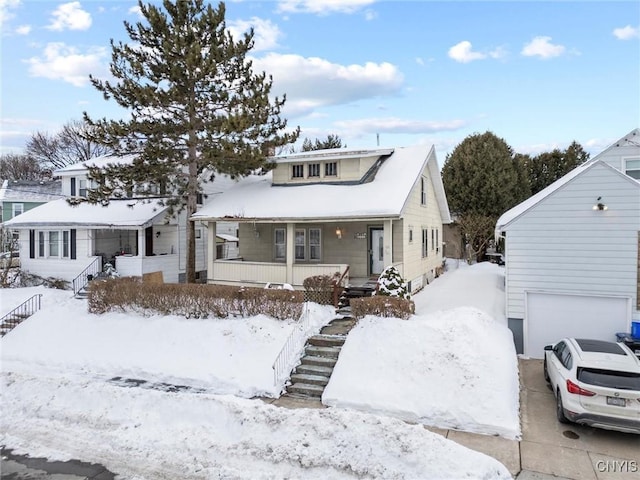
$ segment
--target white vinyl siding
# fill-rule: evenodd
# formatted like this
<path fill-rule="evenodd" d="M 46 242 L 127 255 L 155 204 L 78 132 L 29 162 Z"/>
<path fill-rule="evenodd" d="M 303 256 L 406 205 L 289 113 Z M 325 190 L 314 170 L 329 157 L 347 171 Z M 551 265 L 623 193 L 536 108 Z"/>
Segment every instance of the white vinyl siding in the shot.
<path fill-rule="evenodd" d="M 583 295 L 626 296 L 635 300 L 631 304 L 636 305 L 638 281 L 638 233 L 640 229 L 640 189 L 638 185 L 601 164 L 596 164 L 541 201 L 506 227 L 506 297 L 508 318 L 523 319 L 525 314 L 524 291 L 553 291 Z M 599 195 L 608 207 L 606 211 L 593 210 L 592 206 Z"/>

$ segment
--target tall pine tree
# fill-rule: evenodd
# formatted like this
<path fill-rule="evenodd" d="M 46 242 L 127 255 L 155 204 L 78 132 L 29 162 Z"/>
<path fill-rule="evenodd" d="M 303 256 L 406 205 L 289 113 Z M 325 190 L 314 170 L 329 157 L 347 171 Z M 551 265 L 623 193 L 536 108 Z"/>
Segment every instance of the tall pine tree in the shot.
<path fill-rule="evenodd" d="M 187 220 L 187 282 L 195 282 L 195 224 L 187 219 L 195 212 L 202 181 L 213 181 L 216 173 L 228 174 L 234 178 L 247 175 L 259 168 L 268 168 L 267 157 L 275 148 L 296 141 L 300 129 L 285 133 L 287 122 L 279 116 L 286 98 L 269 98 L 273 80 L 264 73 L 254 73 L 247 55 L 253 46 L 253 30 L 236 41 L 226 28 L 224 2 L 214 8 L 203 0 L 163 0 L 162 7 L 138 2 L 144 20 L 133 25 L 125 21 L 124 25 L 131 42 L 127 44 L 111 42 L 112 52 L 111 72 L 116 82 L 104 81 L 91 77 L 91 83 L 108 99 L 112 99 L 131 113 L 128 120 L 92 120 L 85 111 L 85 117 L 96 140 L 120 154 L 136 153 L 136 159 L 130 166 L 113 165 L 101 170 L 90 168 L 90 176 L 99 187 L 89 193 L 89 202 L 106 204 L 112 198 L 131 196 L 141 198 L 157 195 L 158 189 L 169 196 L 162 201 L 173 215 L 186 210 Z"/>

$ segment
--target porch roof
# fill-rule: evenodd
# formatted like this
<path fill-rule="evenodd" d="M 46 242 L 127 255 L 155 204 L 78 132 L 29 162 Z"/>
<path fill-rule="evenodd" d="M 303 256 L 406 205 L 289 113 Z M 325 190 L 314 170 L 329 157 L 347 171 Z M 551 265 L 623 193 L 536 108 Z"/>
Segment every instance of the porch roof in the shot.
<path fill-rule="evenodd" d="M 168 207 L 160 206 L 156 203 L 136 203 L 130 200 L 113 200 L 106 206 L 83 203 L 76 206 L 69 205 L 65 199 L 59 199 L 34 208 L 5 222 L 4 225 L 12 229 L 43 227 L 53 228 L 58 227 L 81 227 L 89 229 L 108 228 L 132 228 L 143 227 L 151 225 L 154 219 L 164 214 Z"/>
<path fill-rule="evenodd" d="M 291 185 L 273 186 L 271 171 L 265 175 L 252 175 L 243 179 L 193 215 L 192 220 L 220 219 L 237 221 L 248 220 L 332 220 L 380 218 L 397 218 L 401 216 L 413 187 L 419 179 L 422 171 L 428 164 L 443 220 L 448 224 L 449 212 L 441 181 L 434 150 L 425 144 L 411 147 L 395 148 L 391 156 L 384 161 L 371 182 L 353 185 L 325 184 Z"/>

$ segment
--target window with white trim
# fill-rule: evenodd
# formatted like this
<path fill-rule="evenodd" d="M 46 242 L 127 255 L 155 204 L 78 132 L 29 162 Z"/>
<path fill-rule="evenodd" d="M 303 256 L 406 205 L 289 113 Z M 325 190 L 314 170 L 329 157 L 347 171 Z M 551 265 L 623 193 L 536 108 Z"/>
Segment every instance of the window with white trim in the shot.
<path fill-rule="evenodd" d="M 434 250 L 435 248 L 435 229 L 432 228 L 431 231 L 431 249 Z"/>
<path fill-rule="evenodd" d="M 427 203 L 427 181 L 425 177 L 421 177 L 421 205 L 426 205 Z"/>
<path fill-rule="evenodd" d="M 314 261 L 321 261 L 321 230 L 318 228 L 309 228 L 309 260 Z"/>
<path fill-rule="evenodd" d="M 635 179 L 640 180 L 640 158 L 631 158 L 625 160 L 625 173 Z"/>
<path fill-rule="evenodd" d="M 422 256 L 423 258 L 428 256 L 428 229 L 423 227 L 422 232 Z"/>
<path fill-rule="evenodd" d="M 274 253 L 275 260 L 286 260 L 286 230 L 283 228 L 276 228 L 274 231 L 274 235 L 275 255 Z"/>
<path fill-rule="evenodd" d="M 306 260 L 306 231 L 303 229 L 296 229 L 295 234 L 295 260 Z"/>
<path fill-rule="evenodd" d="M 16 217 L 18 215 L 22 214 L 24 211 L 24 204 L 22 203 L 13 203 L 12 206 L 12 217 Z"/>
<path fill-rule="evenodd" d="M 308 164 L 308 177 L 320 177 L 320 164 L 318 163 Z"/>
<path fill-rule="evenodd" d="M 439 245 L 440 247 L 439 238 L 439 229 L 436 229 L 436 235 L 435 239 L 436 247 L 436 252 L 439 252 Z"/>
<path fill-rule="evenodd" d="M 337 176 L 338 172 L 337 171 L 337 162 L 328 162 L 326 163 L 325 164 L 325 176 Z"/>
<path fill-rule="evenodd" d="M 50 231 L 38 231 L 37 257 L 41 258 L 70 258 L 70 230 L 52 230 Z"/>
<path fill-rule="evenodd" d="M 303 178 L 304 176 L 304 164 L 294 164 L 296 165 L 292 165 L 292 178 Z"/>
<path fill-rule="evenodd" d="M 87 180 L 85 179 L 79 179 L 78 182 L 78 195 L 81 197 L 87 197 Z"/>

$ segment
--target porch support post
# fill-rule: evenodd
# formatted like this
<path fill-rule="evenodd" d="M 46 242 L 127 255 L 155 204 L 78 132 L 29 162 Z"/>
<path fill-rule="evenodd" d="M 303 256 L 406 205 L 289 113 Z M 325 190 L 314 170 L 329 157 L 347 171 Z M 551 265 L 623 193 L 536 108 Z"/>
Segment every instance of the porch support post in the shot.
<path fill-rule="evenodd" d="M 295 250 L 295 223 L 287 223 L 286 234 L 286 282 L 293 285 L 294 250 Z"/>
<path fill-rule="evenodd" d="M 211 283 L 214 279 L 214 263 L 217 255 L 217 251 L 216 222 L 209 221 L 207 227 L 208 227 L 207 232 L 207 283 Z"/>
<path fill-rule="evenodd" d="M 393 234 L 392 220 L 390 219 L 384 221 L 383 228 L 383 242 L 384 246 L 383 257 L 384 268 L 392 265 L 393 263 L 392 232 Z"/>
<path fill-rule="evenodd" d="M 145 229 L 143 228 L 139 228 L 136 232 L 137 238 L 137 250 L 135 253 L 136 256 L 144 257 L 145 255 L 146 250 L 145 239 Z"/>

